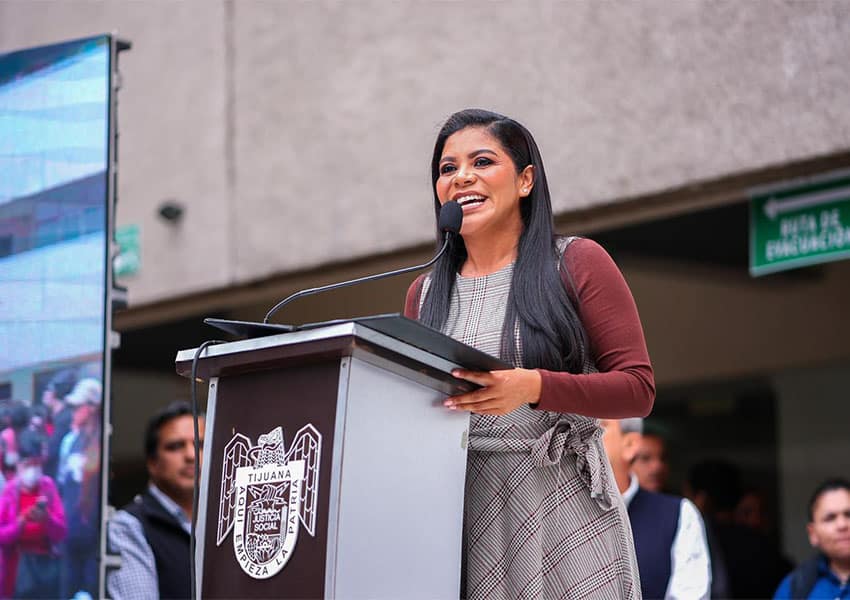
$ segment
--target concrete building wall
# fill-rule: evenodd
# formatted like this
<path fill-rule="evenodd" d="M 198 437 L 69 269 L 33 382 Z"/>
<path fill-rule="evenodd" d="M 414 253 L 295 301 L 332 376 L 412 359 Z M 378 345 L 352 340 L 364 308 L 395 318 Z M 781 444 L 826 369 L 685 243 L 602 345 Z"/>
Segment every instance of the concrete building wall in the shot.
<path fill-rule="evenodd" d="M 2 0 L 0 7 L 0 49 L 6 50 L 114 30 L 135 44 L 122 58 L 119 224 L 141 225 L 143 269 L 126 280 L 133 306 L 241 284 L 346 259 L 381 254 L 427 242 L 432 234 L 428 164 L 432 141 L 443 118 L 466 105 L 487 107 L 517 117 L 536 134 L 546 163 L 557 211 L 564 213 L 692 185 L 697 195 L 699 182 L 844 151 L 850 148 L 850 71 L 850 5 L 838 1 L 753 3 L 549 3 L 311 2 L 69 2 Z M 188 206 L 183 221 L 175 227 L 156 218 L 156 207 L 168 197 Z"/>
<path fill-rule="evenodd" d="M 227 285 L 231 280 L 227 267 L 230 263 L 228 243 L 223 238 L 229 229 L 226 208 L 231 200 L 225 184 L 224 75 L 224 10 L 221 2 L 23 2 L 3 0 L 0 4 L 0 51 L 113 32 L 133 43 L 133 49 L 122 54 L 119 61 L 123 84 L 119 97 L 119 201 L 117 215 L 119 224 L 136 223 L 141 227 L 142 271 L 128 283 L 132 301 L 138 302 Z M 176 228 L 155 217 L 158 204 L 169 197 L 190 204 L 187 226 Z"/>
<path fill-rule="evenodd" d="M 814 365 L 850 359 L 850 320 L 846 316 L 850 300 L 850 262 L 844 261 L 821 266 L 817 275 L 750 280 L 746 274 L 725 269 L 642 260 L 637 261 L 625 259 L 620 262 L 638 305 L 658 385 L 669 386 L 698 381 L 719 381 L 760 373 L 778 372 L 806 365 Z"/>

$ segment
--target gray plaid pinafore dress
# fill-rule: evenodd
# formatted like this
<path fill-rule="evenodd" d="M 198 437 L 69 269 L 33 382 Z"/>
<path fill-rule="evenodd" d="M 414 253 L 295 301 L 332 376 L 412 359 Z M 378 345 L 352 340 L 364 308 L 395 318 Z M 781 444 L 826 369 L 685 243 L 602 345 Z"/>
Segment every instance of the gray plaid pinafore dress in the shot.
<path fill-rule="evenodd" d="M 465 594 L 468 599 L 554 599 L 559 598 L 632 599 L 641 597 L 638 571 L 628 517 L 601 441 L 602 432 L 597 420 L 582 416 L 535 410 L 525 405 L 505 416 L 471 415 L 467 468 L 464 523 Z M 500 353 L 502 329 L 513 269 L 512 264 L 497 272 L 476 279 L 457 276 L 445 332 L 454 338 L 497 357 Z M 425 297 L 430 278 L 424 280 L 419 302 Z M 562 253 L 571 239 L 560 241 Z M 592 364 L 586 364 L 585 372 L 596 371 Z"/>

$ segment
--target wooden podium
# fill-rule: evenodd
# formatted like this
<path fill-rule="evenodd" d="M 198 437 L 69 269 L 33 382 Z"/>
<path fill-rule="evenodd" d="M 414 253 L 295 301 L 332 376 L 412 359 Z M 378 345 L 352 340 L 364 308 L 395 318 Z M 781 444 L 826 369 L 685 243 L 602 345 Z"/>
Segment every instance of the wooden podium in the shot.
<path fill-rule="evenodd" d="M 207 347 L 198 362 L 197 373 L 209 386 L 197 530 L 196 576 L 199 598 L 458 598 L 460 578 L 462 521 L 468 415 L 443 408 L 444 397 L 473 387 L 449 374 L 453 368 L 506 369 L 502 362 L 396 314 L 313 326 L 295 331 Z M 189 377 L 195 350 L 184 350 L 177 354 L 177 373 Z"/>

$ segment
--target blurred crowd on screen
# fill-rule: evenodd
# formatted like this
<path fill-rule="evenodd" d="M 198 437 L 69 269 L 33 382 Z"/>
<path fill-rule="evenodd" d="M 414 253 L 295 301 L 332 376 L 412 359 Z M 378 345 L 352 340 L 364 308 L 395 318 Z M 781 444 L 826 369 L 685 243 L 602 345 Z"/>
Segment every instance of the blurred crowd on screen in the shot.
<path fill-rule="evenodd" d="M 80 600 L 97 596 L 99 544 L 102 386 L 98 378 L 88 377 L 75 367 L 55 371 L 45 386 L 31 402 L 16 400 L 0 403 L 0 558 L 0 598 L 73 598 Z"/>

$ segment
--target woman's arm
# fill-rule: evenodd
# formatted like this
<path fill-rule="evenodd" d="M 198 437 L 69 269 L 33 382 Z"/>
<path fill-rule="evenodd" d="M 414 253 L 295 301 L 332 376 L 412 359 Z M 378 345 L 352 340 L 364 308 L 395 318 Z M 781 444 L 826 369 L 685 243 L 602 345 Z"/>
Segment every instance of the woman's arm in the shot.
<path fill-rule="evenodd" d="M 577 239 L 570 244 L 564 254 L 562 278 L 586 331 L 589 345 L 588 351 L 599 372 L 590 374 L 574 374 L 537 369 L 542 378 L 540 397 L 536 407 L 542 410 L 577 414 L 600 418 L 623 418 L 648 415 L 651 410 L 655 395 L 654 377 L 637 308 L 631 293 L 619 269 L 605 250 L 597 243 L 587 239 Z"/>
<path fill-rule="evenodd" d="M 6 488 L 0 497 L 0 545 L 10 545 L 16 542 L 20 536 L 22 528 L 18 518 L 16 503 L 12 501 L 16 494 L 12 494 L 11 485 L 11 480 L 6 484 Z"/>
<path fill-rule="evenodd" d="M 622 274 L 607 252 L 599 244 L 587 239 L 577 239 L 570 244 L 564 254 L 561 276 L 587 334 L 590 355 L 599 372 L 590 374 L 575 374 L 545 370 L 513 369 L 489 372 L 455 371 L 454 375 L 480 385 L 481 389 L 449 398 L 444 403 L 447 407 L 487 414 L 506 414 L 525 402 L 541 410 L 584 415 L 597 418 L 623 418 L 648 415 L 651 410 L 655 395 L 654 378 L 636 305 Z M 405 313 L 412 318 L 418 316 L 419 279 L 408 290 Z"/>

